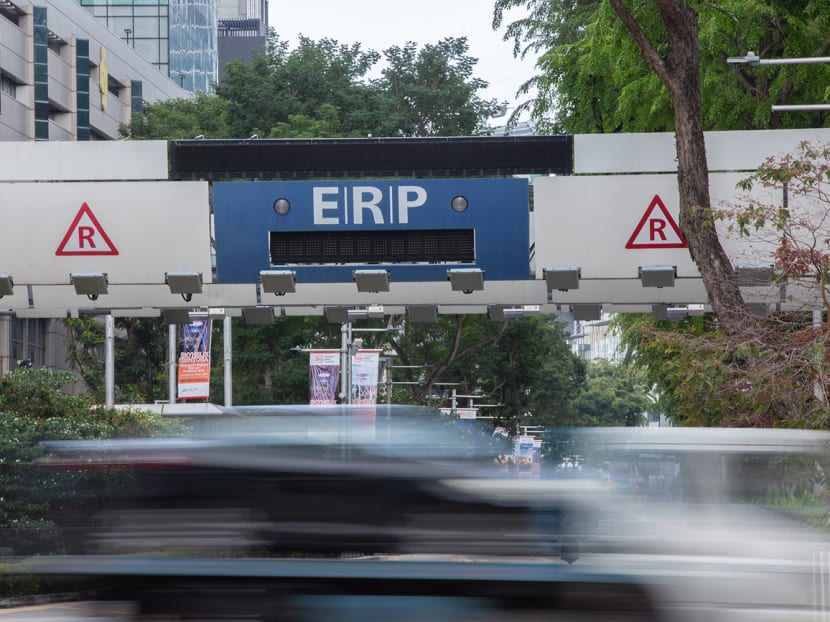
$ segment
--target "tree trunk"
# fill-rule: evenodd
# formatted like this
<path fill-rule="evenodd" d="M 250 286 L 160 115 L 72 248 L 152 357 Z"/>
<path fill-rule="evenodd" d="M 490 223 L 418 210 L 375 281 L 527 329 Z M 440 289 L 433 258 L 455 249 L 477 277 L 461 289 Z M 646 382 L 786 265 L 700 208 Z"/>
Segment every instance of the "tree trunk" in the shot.
<path fill-rule="evenodd" d="M 690 253 L 699 270 L 713 310 L 724 331 L 731 335 L 741 334 L 746 328 L 748 319 L 742 295 L 736 281 L 733 267 L 718 238 L 712 215 L 702 116 L 697 15 L 683 0 L 653 0 L 666 29 L 668 46 L 664 58 L 659 54 L 622 0 L 610 0 L 610 4 L 635 40 L 643 57 L 657 74 L 670 93 L 673 104 L 678 165 L 679 227 L 688 244 Z"/>

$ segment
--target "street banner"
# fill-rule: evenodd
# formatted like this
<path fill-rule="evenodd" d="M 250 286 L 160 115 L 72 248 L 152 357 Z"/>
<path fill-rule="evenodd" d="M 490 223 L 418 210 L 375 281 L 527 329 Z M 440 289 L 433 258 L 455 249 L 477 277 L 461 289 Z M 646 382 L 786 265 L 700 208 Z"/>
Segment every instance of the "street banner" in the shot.
<path fill-rule="evenodd" d="M 178 377 L 178 398 L 183 400 L 192 399 L 207 399 L 209 394 L 212 320 L 205 317 L 195 319 L 181 327 L 181 336 L 179 344 Z"/>
<path fill-rule="evenodd" d="M 515 442 L 515 459 L 517 466 L 517 473 L 518 477 L 531 478 L 538 478 L 541 474 L 541 448 L 542 444 L 541 440 L 531 435 L 520 435 Z"/>
<path fill-rule="evenodd" d="M 375 405 L 377 401 L 378 377 L 379 360 L 380 350 L 368 350 L 360 349 L 352 356 L 352 372 L 351 403 L 361 405 Z"/>
<path fill-rule="evenodd" d="M 379 358 L 380 350 L 370 350 L 358 350 L 352 357 L 351 420 L 361 426 L 361 432 L 369 438 L 373 438 L 375 433 L 376 406 L 377 400 Z"/>
<path fill-rule="evenodd" d="M 310 388 L 309 405 L 332 405 L 336 403 L 339 382 L 340 350 L 313 350 L 310 352 L 309 365 Z"/>
<path fill-rule="evenodd" d="M 470 419 L 472 420 L 477 419 L 477 408 L 463 407 L 456 407 L 455 409 L 447 407 L 442 407 L 439 411 L 443 414 L 451 415 L 453 414 L 457 415 L 459 419 Z"/>

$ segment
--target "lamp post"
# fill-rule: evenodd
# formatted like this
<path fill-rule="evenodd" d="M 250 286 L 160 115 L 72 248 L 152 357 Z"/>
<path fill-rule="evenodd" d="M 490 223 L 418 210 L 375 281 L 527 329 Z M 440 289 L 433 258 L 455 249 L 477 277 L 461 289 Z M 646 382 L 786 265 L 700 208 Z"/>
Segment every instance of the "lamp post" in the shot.
<path fill-rule="evenodd" d="M 811 64 L 826 63 L 830 63 L 830 57 L 807 57 L 784 59 L 761 59 L 755 52 L 750 50 L 745 56 L 739 57 L 727 57 L 726 62 L 733 65 L 746 64 L 751 66 L 766 65 Z M 770 109 L 774 112 L 797 111 L 819 111 L 830 110 L 830 104 L 805 104 L 801 105 L 772 105 Z"/>
<path fill-rule="evenodd" d="M 124 28 L 124 31 L 127 45 L 130 45 L 130 36 L 132 32 L 132 28 Z"/>

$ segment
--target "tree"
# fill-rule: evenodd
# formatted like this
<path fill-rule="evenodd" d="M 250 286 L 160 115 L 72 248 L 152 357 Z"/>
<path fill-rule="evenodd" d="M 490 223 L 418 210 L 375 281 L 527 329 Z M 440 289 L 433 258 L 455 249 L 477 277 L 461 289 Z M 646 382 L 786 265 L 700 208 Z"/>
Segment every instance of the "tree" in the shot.
<path fill-rule="evenodd" d="M 485 101 L 476 95 L 476 91 L 488 87 L 488 82 L 472 76 L 477 59 L 466 55 L 469 48 L 466 37 L 444 39 L 435 45 L 427 44 L 419 51 L 416 42 L 407 42 L 403 47 L 393 46 L 384 51 L 388 65 L 382 70 L 382 78 L 374 84 L 391 99 L 391 112 L 400 119 L 400 132 L 407 136 L 463 136 L 487 133 L 486 120 L 504 112 L 505 104 L 493 100 Z"/>
<path fill-rule="evenodd" d="M 574 396 L 585 379 L 584 363 L 571 352 L 564 337 L 563 324 L 550 317 L 527 318 L 506 322 L 493 322 L 482 315 L 440 317 L 438 323 L 431 325 L 405 324 L 401 338 L 390 338 L 390 344 L 397 353 L 396 363 L 405 367 L 407 382 L 420 382 L 410 386 L 413 403 L 423 403 L 443 382 L 455 383 L 457 394 L 468 395 L 477 393 L 486 396 L 486 402 L 497 406 L 487 410 L 487 415 L 494 417 L 495 424 L 515 432 L 519 425 L 567 425 L 573 413 L 570 407 Z M 446 401 L 448 392 L 443 392 L 443 405 L 449 405 Z"/>
<path fill-rule="evenodd" d="M 280 137 L 279 128 L 295 119 L 326 121 L 325 130 L 328 136 L 362 137 L 369 133 L 380 135 L 393 135 L 396 128 L 395 119 L 386 118 L 387 105 L 385 96 L 368 82 L 367 74 L 380 58 L 380 54 L 374 50 L 363 51 L 359 43 L 345 45 L 330 39 L 312 40 L 301 36 L 297 49 L 289 50 L 288 44 L 271 31 L 268 36 L 265 54 L 255 54 L 250 64 L 240 60 L 227 64 L 225 77 L 216 90 L 217 96 L 228 103 L 230 112 L 230 137 L 247 137 L 256 133 L 262 137 Z"/>
<path fill-rule="evenodd" d="M 539 86 L 545 94 L 537 103 L 533 114 L 557 113 L 559 126 L 568 131 L 674 130 L 677 144 L 680 227 L 702 276 L 717 319 L 691 320 L 672 327 L 641 317 L 625 317 L 623 336 L 632 358 L 648 370 L 649 377 L 663 392 L 661 399 L 678 422 L 712 425 L 823 425 L 825 407 L 813 397 L 816 360 L 797 355 L 788 345 L 792 329 L 799 335 L 805 327 L 803 314 L 784 323 L 759 321 L 748 312 L 714 226 L 717 213 L 710 204 L 703 129 L 774 128 L 826 124 L 826 115 L 771 115 L 770 103 L 821 101 L 825 96 L 827 67 L 809 75 L 800 67 L 729 67 L 725 57 L 754 49 L 766 57 L 824 55 L 830 46 L 827 27 L 830 16 L 826 3 L 807 0 L 797 2 L 729 0 L 725 2 L 684 2 L 680 0 L 612 1 L 607 2 L 530 2 L 533 12 L 525 22 L 512 24 L 508 32 L 529 49 L 541 50 Z M 511 0 L 496 1 L 496 22 L 502 10 L 522 3 Z M 559 20 L 544 21 L 553 10 Z M 785 388 L 795 382 L 800 384 L 792 391 Z M 563 12 L 569 7 L 578 7 L 569 14 Z M 815 347 L 800 350 L 815 353 Z"/>
<path fill-rule="evenodd" d="M 233 400 L 235 404 L 276 404 L 307 403 L 309 395 L 309 371 L 308 354 L 300 350 L 311 348 L 340 348 L 340 325 L 331 324 L 319 317 L 276 317 L 274 323 L 266 326 L 246 324 L 242 319 L 235 319 L 232 324 L 233 344 Z M 212 370 L 211 389 L 212 401 L 222 401 L 224 397 L 223 366 L 215 365 Z M 221 360 L 221 344 L 218 339 L 213 339 L 214 360 Z"/>
<path fill-rule="evenodd" d="M 133 318 L 116 318 L 116 324 L 120 338 L 116 339 L 115 358 L 115 401 L 135 403 L 150 403 L 167 397 L 167 327 L 161 319 Z M 90 395 L 99 403 L 103 403 L 105 396 L 102 351 L 105 339 L 104 328 L 99 318 L 93 317 L 66 319 L 67 329 L 67 357 L 72 369 L 79 373 Z"/>
<path fill-rule="evenodd" d="M 651 406 L 644 378 L 631 367 L 610 362 L 599 358 L 588 365 L 586 382 L 574 400 L 575 424 L 581 426 L 642 426 L 646 420 L 645 414 Z"/>
<path fill-rule="evenodd" d="M 191 139 L 200 135 L 206 138 L 222 138 L 229 137 L 229 109 L 228 102 L 218 97 L 199 92 L 194 99 L 175 99 L 155 103 L 147 107 L 141 112 L 132 115 L 130 123 L 121 127 L 120 132 L 124 137 L 139 140 L 160 140 Z"/>
<path fill-rule="evenodd" d="M 92 471 L 84 473 L 60 473 L 34 468 L 34 463 L 46 453 L 40 441 L 140 437 L 179 433 L 180 427 L 154 414 L 141 411 L 128 412 L 94 407 L 94 402 L 89 396 L 65 393 L 61 388 L 74 379 L 71 373 L 21 367 L 0 377 L 0 490 L 0 555 L 28 555 L 36 553 L 60 553 L 72 544 L 50 519 L 55 515 L 50 505 L 56 504 L 64 511 L 93 511 L 77 493 L 82 481 L 93 482 L 94 487 L 106 498 L 106 491 L 117 485 L 117 478 Z"/>
<path fill-rule="evenodd" d="M 472 74 L 477 60 L 467 55 L 468 45 L 466 38 L 449 38 L 420 48 L 414 41 L 384 50 L 387 63 L 378 79 L 371 80 L 367 77 L 382 56 L 376 50 L 363 51 L 359 43 L 347 45 L 328 39 L 315 41 L 301 36 L 297 49 L 292 50 L 271 31 L 265 53 L 255 55 L 251 62 L 236 61 L 227 66 L 225 79 L 217 88 L 217 97 L 228 102 L 231 136 L 292 137 L 440 136 L 484 134 L 486 120 L 503 112 L 504 105 L 493 100 L 483 100 L 476 94 L 488 84 Z"/>
<path fill-rule="evenodd" d="M 771 259 L 771 282 L 760 281 L 762 295 L 773 295 L 766 319 L 760 320 L 752 340 L 745 335 L 725 335 L 706 317 L 680 323 L 675 331 L 660 330 L 645 318 L 623 318 L 623 339 L 634 362 L 646 369 L 650 379 L 661 390 L 663 406 L 676 422 L 700 425 L 739 425 L 826 428 L 830 419 L 827 397 L 830 386 L 830 360 L 827 355 L 828 327 L 826 316 L 828 309 L 827 283 L 830 272 L 830 224 L 827 219 L 830 212 L 830 147 L 803 143 L 795 154 L 768 158 L 758 170 L 740 183 L 746 194 L 714 212 L 717 219 L 726 221 L 728 234 L 746 237 L 756 251 Z"/>
<path fill-rule="evenodd" d="M 736 280 L 731 262 L 720 242 L 713 221 L 709 191 L 708 170 L 703 129 L 697 13 L 684 0 L 654 0 L 654 5 L 665 30 L 655 43 L 642 28 L 632 12 L 622 0 L 609 0 L 611 5 L 636 42 L 641 54 L 669 92 L 673 106 L 677 156 L 679 203 L 679 226 L 700 273 L 712 308 L 725 332 L 729 334 L 738 334 L 750 329 L 742 295 Z M 652 13 L 644 12 L 639 15 L 642 20 L 653 19 Z"/>
<path fill-rule="evenodd" d="M 574 133 L 671 131 L 674 127 L 672 102 L 661 80 L 641 56 L 638 46 L 609 3 L 598 0 L 495 0 L 494 27 L 501 27 L 508 9 L 527 6 L 528 15 L 506 25 L 505 39 L 513 38 L 516 55 L 537 55 L 539 73 L 524 86 L 537 86 L 538 98 L 525 104 L 540 131 Z M 728 66 L 724 59 L 753 50 L 766 58 L 827 55 L 829 45 L 827 4 L 821 0 L 730 0 L 691 3 L 698 16 L 703 121 L 705 130 L 795 128 L 827 125 L 828 112 L 771 113 L 770 104 L 824 102 L 830 66 Z M 662 27 L 653 1 L 627 2 L 637 16 L 641 28 L 656 42 Z"/>
<path fill-rule="evenodd" d="M 558 2 L 552 9 L 547 2 L 533 0 L 527 3 L 533 10 L 530 19 L 509 25 L 507 33 L 519 42 L 529 41 L 528 48 L 544 51 L 539 65 L 549 73 L 539 86 L 546 92 L 535 109 L 537 115 L 555 110 L 593 120 L 598 131 L 628 130 L 627 122 L 638 108 L 637 119 L 652 119 L 659 109 L 671 108 L 671 117 L 662 116 L 666 124 L 645 129 L 673 129 L 676 135 L 680 208 L 680 228 L 701 274 L 711 304 L 723 329 L 730 335 L 752 330 L 731 265 L 714 230 L 708 186 L 708 174 L 703 137 L 704 119 L 703 84 L 707 85 L 707 94 L 719 89 L 711 109 L 715 112 L 724 110 L 724 81 L 715 79 L 726 71 L 723 47 L 744 48 L 750 44 L 769 42 L 765 54 L 787 45 L 778 29 L 781 13 L 794 17 L 786 28 L 799 32 L 798 47 L 804 49 L 810 41 L 826 49 L 830 41 L 820 24 L 828 25 L 827 4 L 809 1 L 785 4 L 774 0 L 766 3 L 766 20 L 758 17 L 758 2 L 690 3 L 680 0 L 625 1 L 609 0 L 608 5 L 631 38 L 622 41 L 618 24 L 610 22 L 606 3 L 578 2 L 571 18 L 563 16 L 574 3 Z M 788 86 L 768 87 L 767 95 L 780 98 L 791 94 L 797 86 L 808 90 L 805 80 L 783 80 Z M 700 55 L 698 22 L 707 26 L 704 30 L 707 43 L 720 45 L 715 57 Z M 505 9 L 522 4 L 519 0 L 497 0 L 494 23 L 499 24 Z M 736 98 L 748 82 L 732 79 L 733 88 L 727 92 Z M 758 89 L 751 91 L 757 106 L 766 106 L 769 118 L 768 100 L 757 104 Z M 631 39 L 642 60 L 631 58 Z M 701 64 L 705 57 L 707 73 L 701 82 Z M 560 16 L 549 25 L 543 20 L 552 14 Z M 715 27 L 726 22 L 719 35 Z M 731 109 L 752 109 L 732 105 Z M 643 101 L 655 102 L 643 107 Z"/>

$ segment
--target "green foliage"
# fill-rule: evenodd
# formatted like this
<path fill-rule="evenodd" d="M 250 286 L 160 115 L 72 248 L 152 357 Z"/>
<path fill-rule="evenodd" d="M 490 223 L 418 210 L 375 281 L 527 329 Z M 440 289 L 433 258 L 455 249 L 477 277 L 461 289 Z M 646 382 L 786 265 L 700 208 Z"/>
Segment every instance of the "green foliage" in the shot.
<path fill-rule="evenodd" d="M 825 428 L 828 421 L 828 405 L 815 396 L 815 382 L 825 365 L 824 361 L 812 361 L 804 353 L 804 344 L 810 341 L 809 315 L 796 314 L 771 320 L 772 329 L 746 338 L 730 338 L 719 332 L 713 318 L 696 317 L 676 323 L 657 322 L 648 314 L 624 314 L 616 318 L 622 328 L 622 344 L 631 363 L 640 369 L 659 395 L 658 408 L 678 425 L 708 426 Z M 779 320 L 789 324 L 794 330 L 780 332 L 775 325 Z M 798 328 L 798 319 L 805 328 Z"/>
<path fill-rule="evenodd" d="M 16 413 L 35 421 L 43 421 L 56 416 L 78 419 L 86 415 L 91 404 L 90 399 L 84 395 L 73 395 L 62 392 L 62 388 L 74 380 L 72 373 L 30 368 L 19 368 L 0 377 L 0 411 Z"/>
<path fill-rule="evenodd" d="M 106 492 L 119 484 L 117 475 L 96 473 L 62 473 L 35 468 L 36 462 L 45 455 L 41 441 L 128 437 L 142 437 L 179 432 L 179 426 L 148 412 L 95 408 L 92 399 L 85 395 L 72 395 L 61 389 L 73 379 L 71 373 L 29 368 L 23 368 L 8 373 L 0 379 L 0 555 L 25 555 L 47 552 L 62 552 L 72 545 L 52 521 L 55 510 L 93 511 L 77 492 L 85 488 Z"/>
<path fill-rule="evenodd" d="M 650 409 L 651 405 L 648 395 L 648 388 L 642 373 L 629 366 L 616 364 L 599 358 L 588 365 L 586 383 L 576 396 L 573 407 L 576 414 L 575 426 L 637 426 L 646 424 L 645 413 Z"/>
<path fill-rule="evenodd" d="M 326 322 L 324 317 L 287 317 L 277 317 L 272 325 L 249 325 L 240 318 L 233 321 L 232 327 L 233 345 L 233 404 L 276 404 L 307 403 L 309 396 L 309 379 L 308 354 L 291 348 L 340 348 L 340 325 Z M 224 402 L 223 365 L 217 364 L 212 368 L 211 391 L 212 401 L 220 403 Z M 213 360 L 222 361 L 222 347 L 221 338 L 213 338 Z"/>
<path fill-rule="evenodd" d="M 366 83 L 366 75 L 381 56 L 375 51 L 362 51 L 359 43 L 344 45 L 330 39 L 315 41 L 301 36 L 297 49 L 292 50 L 271 31 L 265 54 L 255 54 L 251 62 L 236 61 L 227 65 L 225 78 L 217 88 L 217 96 L 229 103 L 231 123 L 229 129 L 230 137 L 245 137 L 255 134 L 265 137 L 278 137 L 295 123 L 308 129 L 309 124 L 321 123 L 314 130 L 312 136 L 319 136 L 316 131 L 327 131 L 332 136 L 365 136 L 368 132 L 383 135 L 392 129 L 381 130 L 386 122 L 383 117 L 385 103 L 383 97 Z M 289 136 L 302 133 L 298 127 L 288 131 Z"/>
<path fill-rule="evenodd" d="M 227 101 L 216 96 L 199 92 L 194 99 L 176 99 L 155 103 L 147 107 L 141 112 L 132 115 L 130 123 L 121 127 L 119 132 L 126 138 L 145 140 L 159 140 L 190 139 L 200 135 L 206 138 L 223 138 L 229 136 L 229 107 Z"/>
<path fill-rule="evenodd" d="M 94 318 L 70 318 L 65 321 L 67 328 L 67 341 L 66 345 L 67 359 L 71 366 L 80 376 L 90 393 L 96 401 L 103 402 L 105 393 L 103 363 L 99 356 L 105 342 L 104 325 Z"/>
<path fill-rule="evenodd" d="M 316 41 L 302 36 L 294 50 L 273 31 L 269 31 L 265 53 L 255 55 L 249 63 L 239 60 L 227 64 L 225 77 L 214 95 L 199 94 L 194 100 L 176 100 L 154 104 L 133 117 L 131 124 L 122 128 L 122 135 L 137 139 L 166 139 L 189 138 L 200 135 L 206 138 L 245 138 L 254 135 L 266 138 L 354 137 L 377 136 L 454 136 L 484 133 L 486 120 L 504 111 L 502 104 L 493 100 L 483 100 L 476 94 L 488 84 L 472 75 L 477 60 L 467 55 L 468 46 L 466 38 L 449 38 L 420 48 L 410 41 L 402 47 L 394 46 L 384 52 L 386 62 L 379 79 L 368 78 L 382 57 L 378 51 L 361 49 L 360 43 L 344 44 L 326 38 Z"/>
<path fill-rule="evenodd" d="M 422 402 L 441 388 L 441 383 L 455 383 L 456 394 L 469 395 L 477 391 L 487 397 L 484 402 L 499 405 L 488 409 L 485 415 L 494 417 L 494 423 L 515 432 L 518 425 L 567 425 L 572 414 L 571 401 L 585 378 L 584 363 L 571 352 L 564 337 L 563 324 L 550 317 L 527 318 L 503 323 L 490 321 L 486 316 L 468 315 L 440 317 L 436 324 L 406 324 L 402 335 L 391 340 L 398 357 L 394 364 L 405 368 L 395 379 L 410 383 L 414 403 Z M 449 391 L 442 390 L 440 405 L 448 406 Z"/>
<path fill-rule="evenodd" d="M 167 327 L 160 318 L 153 319 L 141 318 L 116 318 L 115 361 L 115 397 L 117 402 L 132 403 L 150 403 L 167 397 L 168 335 Z M 81 377 L 94 400 L 99 403 L 104 402 L 104 363 L 101 354 L 104 343 L 104 326 L 99 317 L 65 319 L 67 327 L 67 357 L 72 367 Z"/>
<path fill-rule="evenodd" d="M 374 83 L 392 102 L 392 113 L 400 119 L 398 132 L 407 136 L 461 136 L 487 133 L 484 120 L 504 112 L 505 105 L 494 100 L 486 101 L 476 95 L 477 91 L 487 87 L 489 83 L 471 76 L 477 59 L 467 56 L 468 45 L 466 37 L 445 39 L 434 45 L 428 43 L 419 51 L 415 42 L 408 42 L 402 47 L 394 46 L 384 51 L 386 63 L 381 80 Z"/>
<path fill-rule="evenodd" d="M 508 9 L 525 7 L 528 15 L 507 25 L 506 38 L 514 39 L 516 54 L 537 54 L 539 74 L 529 82 L 538 88 L 539 98 L 526 104 L 539 128 L 544 131 L 578 133 L 656 131 L 673 130 L 672 104 L 664 87 L 642 59 L 633 40 L 608 3 L 595 0 L 495 0 L 494 25 L 500 26 Z M 827 113 L 803 112 L 774 115 L 769 108 L 772 104 L 825 102 L 826 86 L 830 78 L 830 66 L 817 64 L 764 66 L 728 65 L 725 61 L 728 56 L 740 56 L 751 50 L 766 58 L 830 56 L 830 11 L 825 0 L 727 0 L 723 2 L 690 2 L 698 15 L 704 130 L 825 127 L 830 119 Z M 629 2 L 630 9 L 641 28 L 658 50 L 666 48 L 666 35 L 654 2 Z"/>
<path fill-rule="evenodd" d="M 115 350 L 115 378 L 117 401 L 123 403 L 151 403 L 168 397 L 168 327 L 161 318 L 116 318 L 116 326 L 119 346 Z"/>

